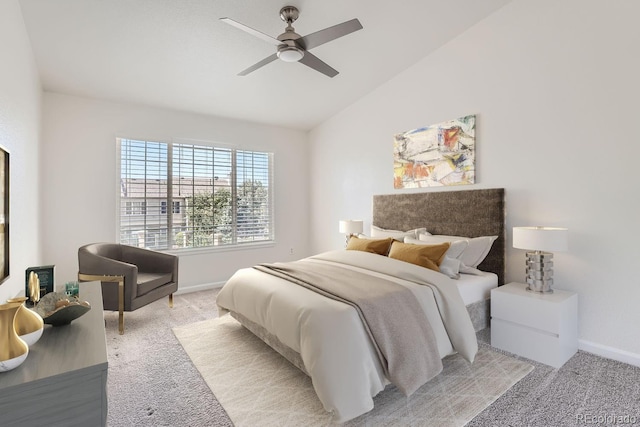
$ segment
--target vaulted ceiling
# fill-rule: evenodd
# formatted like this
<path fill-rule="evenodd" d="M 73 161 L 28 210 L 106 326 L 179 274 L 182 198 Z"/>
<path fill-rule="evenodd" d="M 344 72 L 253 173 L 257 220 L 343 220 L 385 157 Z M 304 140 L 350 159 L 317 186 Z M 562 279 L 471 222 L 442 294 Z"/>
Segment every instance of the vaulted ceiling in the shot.
<path fill-rule="evenodd" d="M 19 0 L 44 89 L 48 91 L 266 123 L 304 130 L 311 129 L 426 56 L 511 0 L 402 0 L 398 1 L 364 0 L 246 0 Z M 275 52 L 275 47 L 258 38 L 222 22 L 219 18 L 228 17 L 276 38 L 286 26 L 278 12 L 285 4 L 299 8 L 300 17 L 292 26 L 302 36 L 354 18 L 360 19 L 363 29 L 315 48 L 310 51 L 340 73 L 332 79 L 299 63 L 287 63 L 277 60 L 246 76 L 236 74 Z"/>

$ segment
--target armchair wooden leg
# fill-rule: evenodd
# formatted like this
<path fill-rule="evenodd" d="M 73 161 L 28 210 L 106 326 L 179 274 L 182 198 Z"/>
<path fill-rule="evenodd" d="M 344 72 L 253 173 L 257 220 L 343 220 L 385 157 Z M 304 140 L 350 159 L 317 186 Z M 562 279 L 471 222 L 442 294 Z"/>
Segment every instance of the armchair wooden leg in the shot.
<path fill-rule="evenodd" d="M 173 294 L 170 294 L 169 297 L 169 307 L 172 308 L 173 308 L 174 303 L 173 302 Z"/>

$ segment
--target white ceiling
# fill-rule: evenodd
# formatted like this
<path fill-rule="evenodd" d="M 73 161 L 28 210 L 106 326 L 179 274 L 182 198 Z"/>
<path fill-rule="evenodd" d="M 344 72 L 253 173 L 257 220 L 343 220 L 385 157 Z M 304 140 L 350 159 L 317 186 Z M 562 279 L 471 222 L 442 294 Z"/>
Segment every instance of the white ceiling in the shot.
<path fill-rule="evenodd" d="M 402 0 L 398 1 L 364 0 L 103 0 L 19 0 L 45 91 L 56 92 L 173 109 L 272 124 L 303 130 L 311 129 L 421 59 L 511 0 Z M 329 78 L 301 64 L 276 61 L 244 77 L 236 76 L 239 72 L 275 52 L 273 46 L 219 20 L 228 17 L 274 37 L 283 32 L 286 25 L 279 19 L 279 9 L 286 5 L 297 6 L 301 16 L 292 26 L 302 36 L 354 18 L 360 19 L 363 29 L 318 47 L 310 51 L 341 73 Z"/>

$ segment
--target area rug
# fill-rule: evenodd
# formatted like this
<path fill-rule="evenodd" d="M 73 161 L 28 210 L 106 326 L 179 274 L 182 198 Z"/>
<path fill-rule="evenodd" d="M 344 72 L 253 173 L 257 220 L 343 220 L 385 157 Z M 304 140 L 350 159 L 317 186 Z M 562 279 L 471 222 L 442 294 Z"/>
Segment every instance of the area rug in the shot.
<path fill-rule="evenodd" d="M 324 410 L 308 377 L 243 327 L 234 319 L 227 315 L 222 317 L 174 328 L 174 333 L 211 390 L 236 426 L 323 426 L 334 425 L 331 415 Z M 375 397 L 373 410 L 344 424 L 348 426 L 434 425 L 443 426 L 463 426 L 533 369 L 531 364 L 491 350 L 489 346 L 482 344 L 472 365 L 458 355 L 447 356 L 443 361 L 443 372 L 407 398 L 394 387 L 389 386 Z"/>

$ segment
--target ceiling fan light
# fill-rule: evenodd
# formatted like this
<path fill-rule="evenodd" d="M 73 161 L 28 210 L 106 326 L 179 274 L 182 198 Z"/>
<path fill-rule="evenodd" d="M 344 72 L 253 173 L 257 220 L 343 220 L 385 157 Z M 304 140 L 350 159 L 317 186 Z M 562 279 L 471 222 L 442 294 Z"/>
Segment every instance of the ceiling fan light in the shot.
<path fill-rule="evenodd" d="M 278 58 L 286 62 L 297 62 L 303 58 L 304 52 L 300 49 L 296 47 L 287 46 L 283 46 L 278 49 L 277 54 Z"/>

